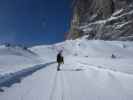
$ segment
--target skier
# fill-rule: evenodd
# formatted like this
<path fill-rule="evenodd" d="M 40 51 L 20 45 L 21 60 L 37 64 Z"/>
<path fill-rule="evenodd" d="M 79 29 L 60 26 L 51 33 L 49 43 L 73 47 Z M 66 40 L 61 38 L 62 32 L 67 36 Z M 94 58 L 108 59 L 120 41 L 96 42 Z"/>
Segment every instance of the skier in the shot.
<path fill-rule="evenodd" d="M 62 51 L 60 51 L 57 55 L 57 62 L 58 64 L 57 71 L 60 71 L 60 68 L 61 64 L 64 64 L 64 57 L 62 55 Z"/>

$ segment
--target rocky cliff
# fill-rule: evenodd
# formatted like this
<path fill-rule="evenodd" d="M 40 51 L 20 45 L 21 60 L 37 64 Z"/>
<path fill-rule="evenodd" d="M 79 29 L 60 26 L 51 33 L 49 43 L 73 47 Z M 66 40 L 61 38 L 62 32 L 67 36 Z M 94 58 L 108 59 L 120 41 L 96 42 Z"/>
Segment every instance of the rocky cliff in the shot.
<path fill-rule="evenodd" d="M 113 40 L 133 40 L 133 0 L 74 0 L 73 3 L 73 17 L 71 23 L 71 28 L 67 38 L 70 39 L 74 39 L 80 37 L 84 35 L 88 35 L 88 39 L 94 39 Z"/>

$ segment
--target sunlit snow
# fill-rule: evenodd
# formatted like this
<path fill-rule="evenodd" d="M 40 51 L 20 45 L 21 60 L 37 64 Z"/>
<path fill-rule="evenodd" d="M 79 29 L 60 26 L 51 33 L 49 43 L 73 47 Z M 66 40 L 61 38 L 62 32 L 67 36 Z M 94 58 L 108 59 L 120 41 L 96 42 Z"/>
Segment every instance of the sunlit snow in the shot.
<path fill-rule="evenodd" d="M 133 42 L 106 41 L 94 40 L 87 40 L 84 38 L 80 39 L 74 40 L 68 40 L 64 42 L 52 45 L 46 45 L 36 46 L 29 49 L 29 52 L 20 48 L 10 48 L 3 46 L 0 47 L 0 100 L 132 100 L 133 96 Z M 63 49 L 64 61 L 66 62 L 61 67 L 61 71 L 57 71 L 56 56 L 59 50 L 59 49 Z"/>

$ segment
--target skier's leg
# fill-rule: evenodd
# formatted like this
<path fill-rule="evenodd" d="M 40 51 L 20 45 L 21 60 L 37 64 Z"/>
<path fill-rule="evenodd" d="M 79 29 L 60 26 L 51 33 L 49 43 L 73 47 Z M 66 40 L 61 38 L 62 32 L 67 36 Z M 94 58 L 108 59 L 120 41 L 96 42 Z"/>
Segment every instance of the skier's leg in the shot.
<path fill-rule="evenodd" d="M 58 63 L 58 67 L 57 69 L 59 72 L 60 68 L 60 63 Z"/>

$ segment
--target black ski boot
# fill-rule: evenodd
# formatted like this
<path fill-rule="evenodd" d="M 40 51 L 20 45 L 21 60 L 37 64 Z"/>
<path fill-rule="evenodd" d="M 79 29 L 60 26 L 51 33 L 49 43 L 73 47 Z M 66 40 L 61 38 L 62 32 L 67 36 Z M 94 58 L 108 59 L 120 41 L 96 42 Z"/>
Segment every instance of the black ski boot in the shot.
<path fill-rule="evenodd" d="M 58 71 L 60 71 L 59 67 L 57 70 Z"/>

